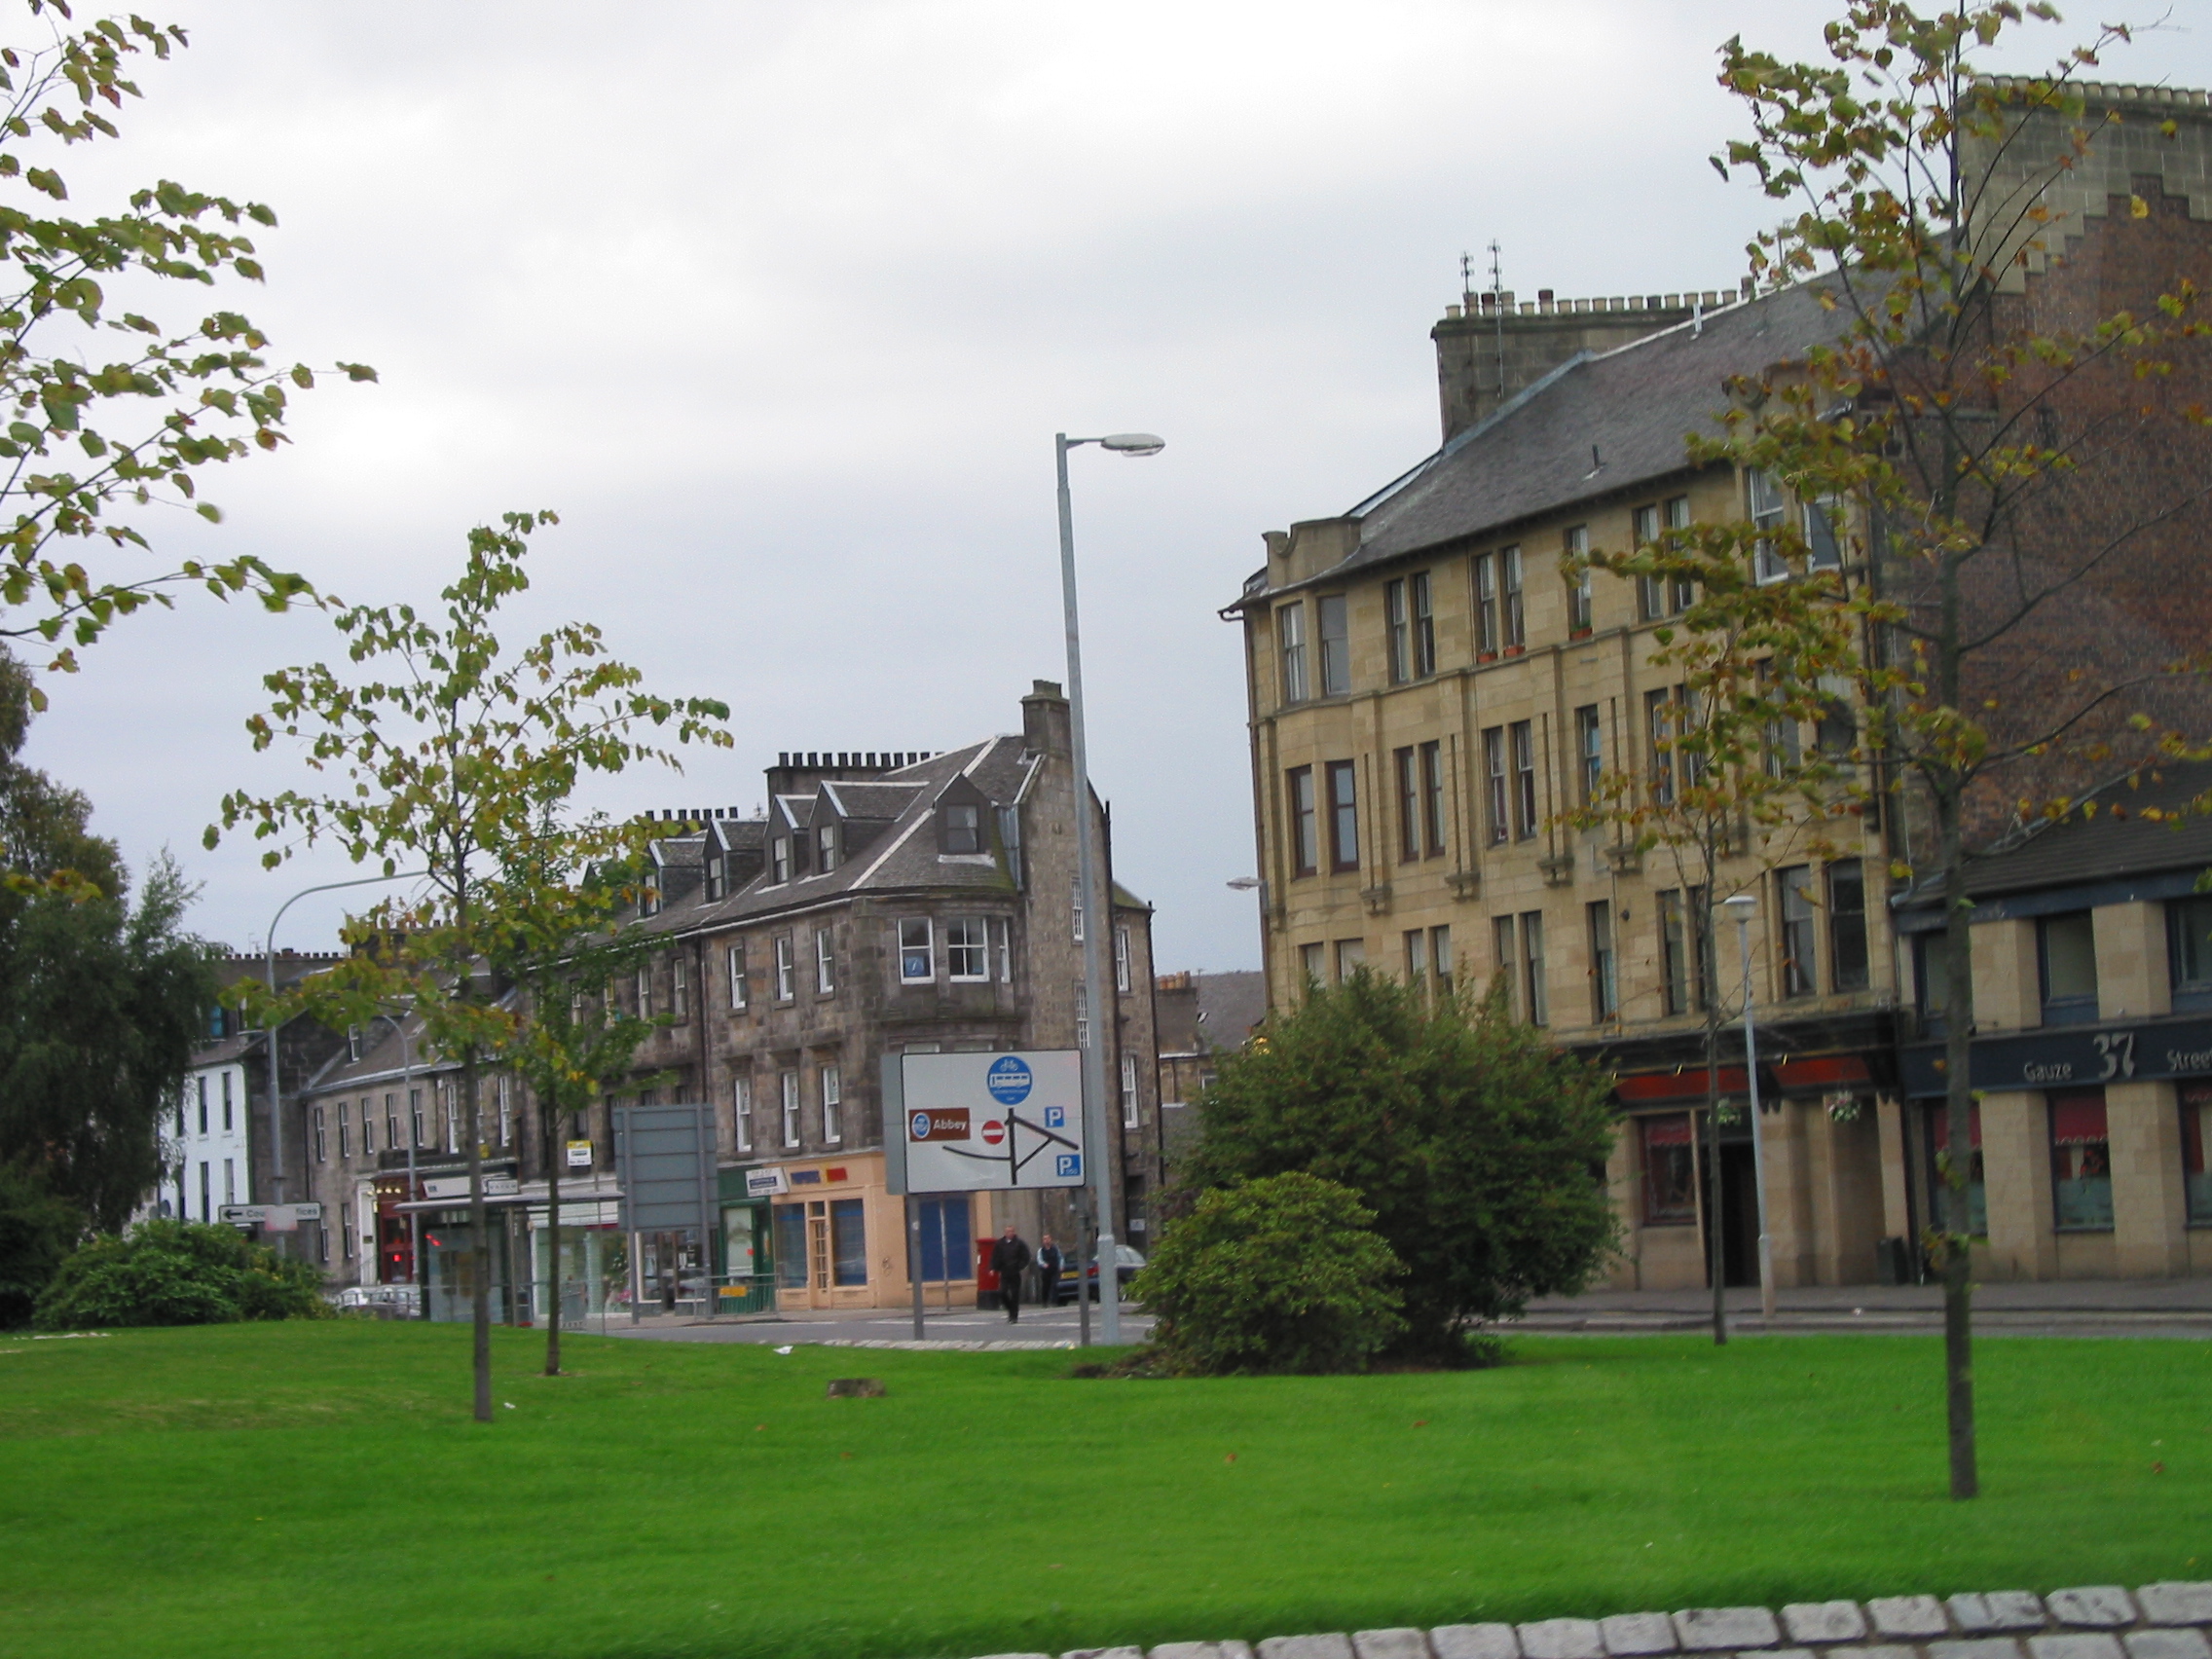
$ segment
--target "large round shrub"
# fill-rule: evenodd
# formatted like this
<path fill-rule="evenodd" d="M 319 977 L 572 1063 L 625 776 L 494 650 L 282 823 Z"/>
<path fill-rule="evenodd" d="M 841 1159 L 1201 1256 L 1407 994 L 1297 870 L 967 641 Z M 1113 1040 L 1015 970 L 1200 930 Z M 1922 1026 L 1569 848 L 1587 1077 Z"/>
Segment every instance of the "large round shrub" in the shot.
<path fill-rule="evenodd" d="M 1132 1295 L 1157 1316 L 1152 1343 L 1162 1369 L 1192 1375 L 1360 1371 L 1403 1330 L 1395 1282 L 1404 1273 L 1401 1262 L 1372 1227 L 1375 1218 L 1345 1186 L 1295 1170 L 1202 1193 L 1188 1215 L 1174 1223 L 1131 1286 Z"/>
<path fill-rule="evenodd" d="M 182 1325 L 326 1315 L 330 1310 L 320 1295 L 320 1276 L 311 1264 L 282 1258 L 231 1228 L 159 1220 L 142 1224 L 126 1236 L 103 1235 L 84 1245 L 66 1259 L 37 1304 L 33 1322 L 43 1331 Z"/>

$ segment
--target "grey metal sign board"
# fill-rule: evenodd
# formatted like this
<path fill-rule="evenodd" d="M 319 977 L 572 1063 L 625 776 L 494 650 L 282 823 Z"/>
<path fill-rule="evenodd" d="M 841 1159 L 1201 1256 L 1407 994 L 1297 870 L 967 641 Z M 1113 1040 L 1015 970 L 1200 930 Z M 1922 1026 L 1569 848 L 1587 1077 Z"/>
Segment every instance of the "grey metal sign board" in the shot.
<path fill-rule="evenodd" d="M 714 1212 L 717 1183 L 714 1110 L 703 1103 L 616 1107 L 613 1112 L 615 1163 L 621 1192 L 622 1228 L 633 1233 L 694 1231 L 704 1237 Z"/>

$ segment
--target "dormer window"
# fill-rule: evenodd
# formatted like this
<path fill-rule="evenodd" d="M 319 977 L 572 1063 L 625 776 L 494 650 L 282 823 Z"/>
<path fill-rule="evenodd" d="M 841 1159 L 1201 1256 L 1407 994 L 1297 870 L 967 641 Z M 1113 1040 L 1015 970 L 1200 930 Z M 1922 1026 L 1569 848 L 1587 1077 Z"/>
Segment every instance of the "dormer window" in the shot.
<path fill-rule="evenodd" d="M 778 836 L 773 839 L 771 847 L 771 865 L 772 882 L 779 885 L 789 882 L 792 875 L 792 845 L 790 836 Z"/>
<path fill-rule="evenodd" d="M 640 895 L 640 916 L 651 916 L 659 913 L 662 907 L 662 884 L 665 876 L 656 868 L 647 874 Z"/>
<path fill-rule="evenodd" d="M 947 854 L 977 854 L 982 852 L 980 806 L 972 802 L 947 803 L 943 810 L 943 847 Z"/>
<path fill-rule="evenodd" d="M 816 841 L 816 866 L 819 873 L 827 874 L 833 870 L 840 861 L 839 828 L 834 822 L 817 827 L 815 833 Z"/>
<path fill-rule="evenodd" d="M 726 895 L 727 881 L 727 855 L 718 853 L 708 857 L 705 863 L 703 879 L 704 897 L 710 903 L 719 901 Z"/>

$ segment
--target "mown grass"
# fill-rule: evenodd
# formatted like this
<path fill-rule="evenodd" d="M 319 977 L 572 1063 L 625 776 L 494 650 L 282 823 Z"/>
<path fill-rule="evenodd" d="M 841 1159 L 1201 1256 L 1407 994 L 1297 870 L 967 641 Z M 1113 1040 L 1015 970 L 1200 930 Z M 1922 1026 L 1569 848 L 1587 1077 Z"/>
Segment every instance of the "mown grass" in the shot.
<path fill-rule="evenodd" d="M 891 1659 L 1799 1599 L 2212 1576 L 2212 1344 L 1991 1340 L 1978 1346 L 1986 1497 L 1964 1507 L 1943 1499 L 1938 1352 L 1927 1338 L 1768 1338 L 1714 1350 L 1696 1339 L 1517 1340 L 1509 1366 L 1485 1373 L 1195 1382 L 1068 1381 L 1066 1353 L 940 1354 L 573 1340 L 569 1378 L 532 1377 L 535 1338 L 499 1332 L 497 1422 L 468 1420 L 465 1329 L 348 1323 L 125 1333 L 76 1342 L 0 1338 L 0 1648 L 14 1659 L 278 1654 L 559 1659 L 710 1654 Z M 825 1401 L 825 1380 L 860 1373 L 887 1381 L 883 1399 Z"/>

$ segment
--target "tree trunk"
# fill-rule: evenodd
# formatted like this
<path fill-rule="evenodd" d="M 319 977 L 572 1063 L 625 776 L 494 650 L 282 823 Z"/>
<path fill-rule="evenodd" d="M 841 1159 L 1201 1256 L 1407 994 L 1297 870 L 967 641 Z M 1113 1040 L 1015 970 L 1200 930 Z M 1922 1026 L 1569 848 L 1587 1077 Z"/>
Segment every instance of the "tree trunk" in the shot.
<path fill-rule="evenodd" d="M 1709 958 L 1712 928 L 1708 921 L 1703 926 L 1689 904 L 1684 903 L 1685 920 L 1693 929 L 1698 974 L 1706 1002 L 1705 1044 L 1707 1066 L 1707 1111 L 1710 1177 L 1707 1220 L 1710 1230 L 1710 1270 L 1713 1303 L 1713 1337 L 1716 1346 L 1727 1343 L 1725 1301 L 1725 1238 L 1722 1218 L 1723 1184 L 1717 1069 L 1718 1038 L 1718 1004 L 1713 993 L 1714 965 Z M 1709 900 L 1713 887 L 1710 877 L 1705 895 Z"/>
<path fill-rule="evenodd" d="M 478 1089 L 478 1056 L 473 1043 L 464 1051 L 462 1077 L 471 1234 L 474 1408 L 475 1420 L 492 1421 L 488 1214 L 484 1197 Z"/>
<path fill-rule="evenodd" d="M 1974 1010 L 1971 969 L 1970 910 L 1966 895 L 1961 817 L 1964 805 L 1956 779 L 1948 779 L 1935 793 L 1939 850 L 1943 869 L 1946 927 L 1945 1085 L 1948 1167 L 1945 1180 L 1943 1269 L 1946 1387 L 1950 1496 L 1960 1501 L 1978 1495 L 1972 1360 L 1971 1176 L 1972 1164 L 1971 1046 Z"/>
<path fill-rule="evenodd" d="M 545 1377 L 560 1376 L 560 1332 L 563 1307 L 559 1188 L 560 1174 L 565 1154 L 558 1138 L 559 1112 L 551 1103 L 540 1101 L 548 1185 L 547 1249 L 549 1262 Z"/>

